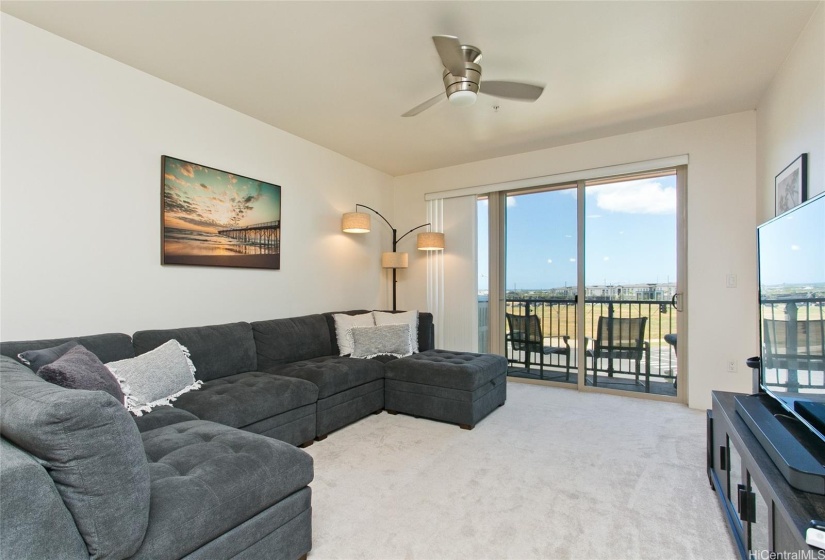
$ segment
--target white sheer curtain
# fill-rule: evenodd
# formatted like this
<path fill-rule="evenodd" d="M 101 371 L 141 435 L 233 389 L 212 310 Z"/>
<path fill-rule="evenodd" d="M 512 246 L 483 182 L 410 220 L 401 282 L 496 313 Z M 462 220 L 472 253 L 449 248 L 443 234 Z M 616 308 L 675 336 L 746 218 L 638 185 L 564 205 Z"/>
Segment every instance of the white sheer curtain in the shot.
<path fill-rule="evenodd" d="M 471 195 L 445 199 L 435 199 L 428 201 L 428 221 L 432 223 L 432 230 L 444 232 L 446 248 L 443 252 L 432 252 L 428 255 L 427 268 L 427 288 L 428 306 L 434 316 L 436 348 L 463 351 L 478 351 L 477 244 L 477 196 Z"/>

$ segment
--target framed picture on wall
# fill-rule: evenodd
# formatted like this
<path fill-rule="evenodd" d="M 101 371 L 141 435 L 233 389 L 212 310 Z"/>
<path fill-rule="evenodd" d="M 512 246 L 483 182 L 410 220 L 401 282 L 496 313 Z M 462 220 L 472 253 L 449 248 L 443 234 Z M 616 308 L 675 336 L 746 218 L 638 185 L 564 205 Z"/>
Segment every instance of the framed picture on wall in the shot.
<path fill-rule="evenodd" d="M 276 185 L 168 156 L 162 156 L 162 214 L 161 218 L 162 264 L 275 269 L 280 269 L 281 227 L 281 187 Z"/>
<path fill-rule="evenodd" d="M 807 197 L 807 155 L 805 152 L 798 157 L 775 177 L 775 215 L 779 215 L 802 203 Z"/>

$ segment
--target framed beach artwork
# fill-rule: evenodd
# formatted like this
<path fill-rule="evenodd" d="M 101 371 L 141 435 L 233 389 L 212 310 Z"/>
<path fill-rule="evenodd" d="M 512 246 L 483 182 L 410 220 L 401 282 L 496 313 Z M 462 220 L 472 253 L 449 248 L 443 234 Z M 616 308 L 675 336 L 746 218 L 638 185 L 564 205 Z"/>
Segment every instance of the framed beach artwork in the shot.
<path fill-rule="evenodd" d="M 775 177 L 775 215 L 777 216 L 791 209 L 805 201 L 807 197 L 807 155 L 806 152 L 798 157 Z"/>
<path fill-rule="evenodd" d="M 167 156 L 162 156 L 162 264 L 275 269 L 280 269 L 281 213 L 281 186 Z"/>

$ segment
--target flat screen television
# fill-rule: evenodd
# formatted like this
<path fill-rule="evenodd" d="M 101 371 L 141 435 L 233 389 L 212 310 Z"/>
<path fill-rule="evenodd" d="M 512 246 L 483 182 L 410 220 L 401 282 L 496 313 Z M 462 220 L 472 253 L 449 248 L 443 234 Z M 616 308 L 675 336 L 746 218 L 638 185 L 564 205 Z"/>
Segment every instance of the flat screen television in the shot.
<path fill-rule="evenodd" d="M 736 396 L 736 409 L 791 486 L 804 491 L 825 494 L 825 195 L 825 192 L 757 227 L 760 326 L 759 391 L 754 396 Z"/>
<path fill-rule="evenodd" d="M 825 192 L 758 227 L 758 258 L 760 323 L 761 341 L 760 390 L 776 399 L 791 416 L 803 424 L 825 445 L 825 316 Z"/>

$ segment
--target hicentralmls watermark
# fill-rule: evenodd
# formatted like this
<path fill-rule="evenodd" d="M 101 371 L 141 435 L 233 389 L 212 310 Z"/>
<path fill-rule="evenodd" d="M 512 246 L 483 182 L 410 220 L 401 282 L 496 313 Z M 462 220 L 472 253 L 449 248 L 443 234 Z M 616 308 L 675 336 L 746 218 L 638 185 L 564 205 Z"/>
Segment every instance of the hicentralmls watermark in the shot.
<path fill-rule="evenodd" d="M 751 551 L 751 558 L 758 560 L 825 560 L 825 550 L 819 549 L 810 549 L 808 550 L 803 550 L 778 553 L 773 551 L 765 550 Z"/>

